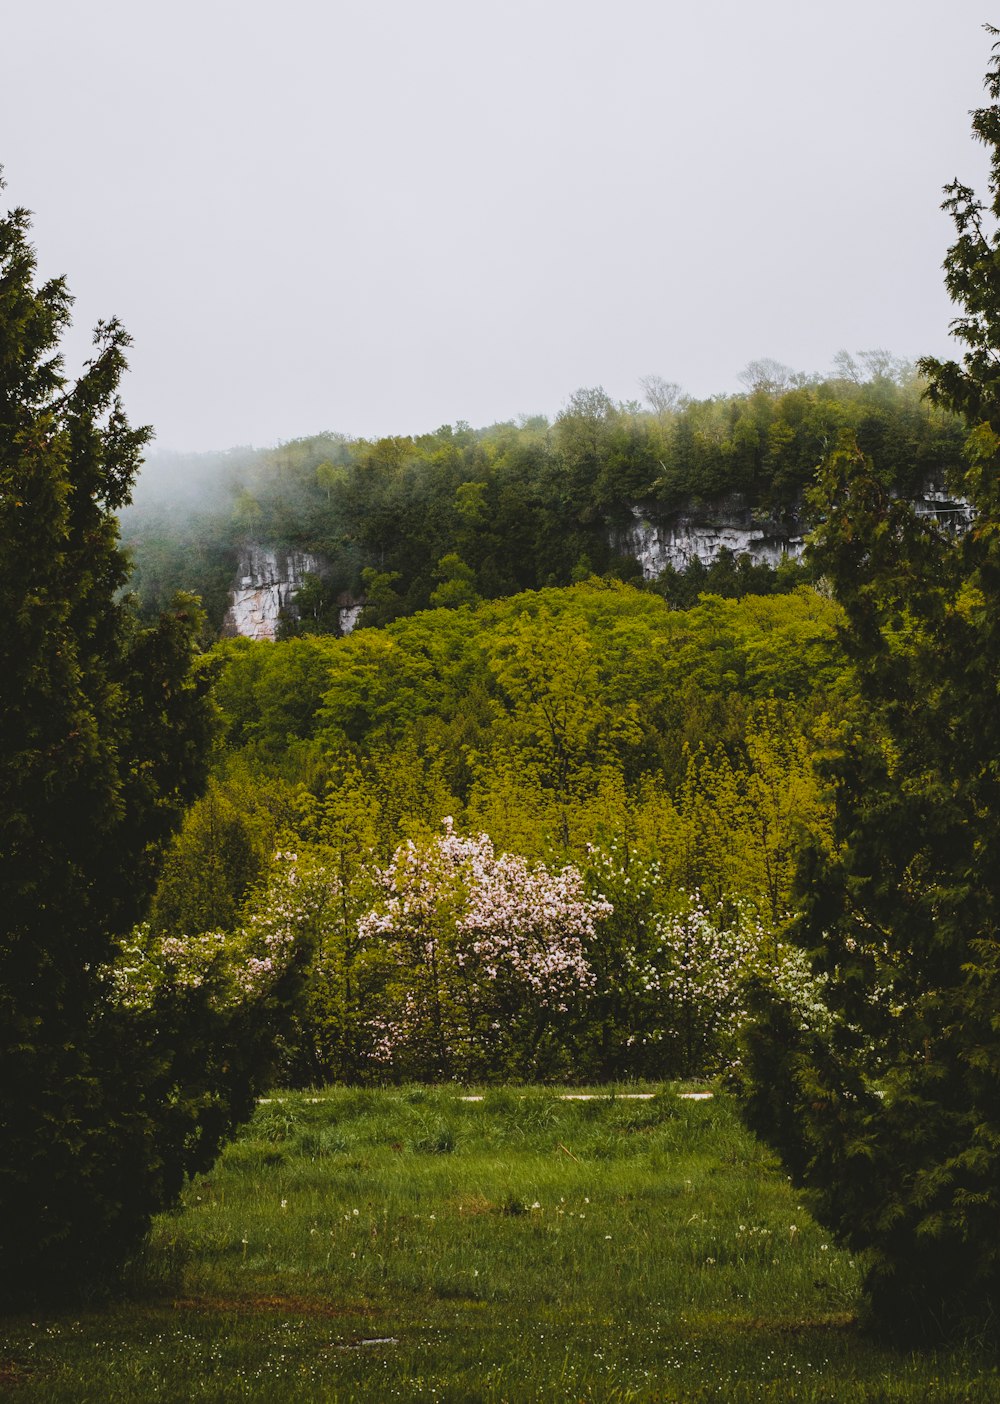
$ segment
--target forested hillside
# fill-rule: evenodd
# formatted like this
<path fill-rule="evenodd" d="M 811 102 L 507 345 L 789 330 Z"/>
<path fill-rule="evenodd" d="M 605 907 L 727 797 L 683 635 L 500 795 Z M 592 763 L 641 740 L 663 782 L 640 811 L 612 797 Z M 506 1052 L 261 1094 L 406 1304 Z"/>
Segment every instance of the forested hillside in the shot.
<path fill-rule="evenodd" d="M 188 477 L 187 493 L 147 490 L 125 520 L 144 608 L 161 608 L 175 586 L 201 591 L 210 609 L 204 663 L 219 723 L 211 782 L 170 847 L 148 918 L 123 949 L 114 979 L 142 1006 L 166 989 L 219 981 L 238 1007 L 297 963 L 303 986 L 280 1044 L 281 1077 L 295 1084 L 416 1079 L 594 1079 L 704 1075 L 740 1066 L 741 1048 L 778 1023 L 759 1077 L 763 1103 L 785 1072 L 765 1060 L 842 1033 L 832 1014 L 846 964 L 830 970 L 799 935 L 799 912 L 820 900 L 811 874 L 842 863 L 856 837 L 841 822 L 850 782 L 827 780 L 844 756 L 868 746 L 872 783 L 898 763 L 887 742 L 894 723 L 865 709 L 865 658 L 849 630 L 870 622 L 876 597 L 855 589 L 901 534 L 916 555 L 888 573 L 892 591 L 924 569 L 932 601 L 945 578 L 935 576 L 979 539 L 969 492 L 967 424 L 909 368 L 874 355 L 839 359 L 836 378 L 808 380 L 759 363 L 741 395 L 696 402 L 653 380 L 647 408 L 581 390 L 558 417 L 368 441 L 329 435 L 172 466 Z M 294 552 L 305 581 L 274 642 L 218 637 L 237 562 L 252 559 Z M 911 651 L 908 605 L 875 651 L 894 677 Z M 853 1019 L 871 1019 L 888 976 L 869 974 Z M 686 570 L 654 568 L 687 532 Z M 363 604 L 359 628 L 343 637 L 344 603 Z M 755 557 L 719 547 L 740 538 L 760 545 Z M 814 526 L 820 547 L 802 557 L 802 539 Z M 972 619 L 979 595 L 972 592 L 955 616 Z"/>
<path fill-rule="evenodd" d="M 813 493 L 818 467 L 842 441 L 859 444 L 885 493 L 907 499 L 956 481 L 964 440 L 959 419 L 927 403 L 913 369 L 874 354 L 840 358 L 836 378 L 807 380 L 763 362 L 750 369 L 746 394 L 695 403 L 661 381 L 647 382 L 648 406 L 614 403 L 600 390 L 578 392 L 552 425 L 543 419 L 369 441 L 326 435 L 278 447 L 161 464 L 125 520 L 146 608 L 158 607 L 176 585 L 201 590 L 209 607 L 208 639 L 216 638 L 238 556 L 249 541 L 318 559 L 276 644 L 237 638 L 216 642 L 205 659 L 220 723 L 210 791 L 192 810 L 168 857 L 149 923 L 132 952 L 139 982 L 161 980 L 173 942 L 185 938 L 191 976 L 220 949 L 253 950 L 266 969 L 278 930 L 309 954 L 308 994 L 284 1053 L 289 1079 L 473 1076 L 614 1076 L 706 1072 L 731 1058 L 751 977 L 763 976 L 804 1008 L 816 999 L 802 960 L 781 938 L 794 903 L 795 854 L 804 839 L 828 845 L 832 812 L 814 761 L 858 724 L 855 681 L 838 644 L 839 610 L 802 562 L 756 563 L 729 553 L 651 578 L 633 554 L 636 520 L 719 512 L 800 532 L 826 509 Z M 360 629 L 338 638 L 337 613 L 345 598 L 365 600 Z"/>
<path fill-rule="evenodd" d="M 309 1000 L 286 1058 L 292 1078 L 470 1075 L 599 1076 L 715 1068 L 731 1046 L 747 978 L 758 968 L 782 969 L 779 929 L 792 901 L 793 852 L 806 831 L 822 842 L 829 818 L 812 762 L 852 716 L 853 685 L 836 637 L 839 608 L 807 586 L 779 597 L 708 598 L 686 612 L 629 585 L 594 580 L 494 602 L 431 610 L 344 638 L 307 636 L 270 644 L 238 639 L 218 643 L 208 659 L 221 726 L 211 789 L 192 810 L 168 858 L 150 920 L 155 942 L 296 916 L 296 939 L 317 922 Z M 487 891 L 492 912 L 533 882 L 545 887 L 544 917 L 502 917 L 516 946 L 473 979 L 478 956 L 463 949 L 455 907 Z M 524 960 L 536 940 L 561 970 L 574 949 L 582 984 L 569 991 L 497 979 L 505 959 Z M 432 1016 L 450 1030 L 445 1048 L 430 1040 L 431 1015 L 421 1001 L 425 983 L 448 988 L 447 1007 Z M 389 1050 L 379 1034 L 387 1021 L 413 1035 Z M 395 909 L 421 915 L 408 935 L 389 920 Z M 500 1001 L 493 1013 L 463 1008 L 472 995 Z M 527 864 L 514 883 L 508 864 Z"/>
<path fill-rule="evenodd" d="M 883 483 L 907 497 L 930 481 L 942 484 L 961 462 L 962 430 L 958 418 L 925 402 L 914 370 L 879 352 L 856 359 L 841 355 L 834 378 L 809 379 L 764 362 L 748 368 L 746 394 L 693 402 L 660 380 L 646 381 L 647 403 L 615 403 L 600 389 L 578 391 L 552 424 L 541 416 L 475 430 L 462 423 L 411 437 L 351 440 L 335 433 L 300 439 L 270 450 L 152 460 L 122 523 L 136 563 L 135 586 L 147 611 L 162 609 L 179 587 L 202 595 L 212 632 L 219 632 L 241 547 L 249 540 L 314 553 L 327 564 L 299 593 L 300 628 L 312 633 L 335 630 L 338 595 L 367 600 L 363 623 L 381 623 L 431 606 L 470 603 L 587 578 L 591 574 L 638 581 L 643 577 L 627 533 L 638 511 L 660 521 L 681 510 L 742 512 L 747 520 L 807 523 L 806 495 L 820 462 L 847 430 L 874 460 Z M 706 571 L 696 566 L 687 582 L 669 567 L 652 585 L 674 603 L 692 605 L 701 589 L 733 596 L 793 587 L 804 576 L 724 556 Z"/>

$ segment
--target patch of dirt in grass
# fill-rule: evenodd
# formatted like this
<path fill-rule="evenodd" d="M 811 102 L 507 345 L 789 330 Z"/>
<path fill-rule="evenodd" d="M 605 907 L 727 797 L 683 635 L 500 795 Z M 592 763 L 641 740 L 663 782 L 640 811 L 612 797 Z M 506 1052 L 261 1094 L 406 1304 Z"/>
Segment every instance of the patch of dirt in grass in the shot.
<path fill-rule="evenodd" d="M 256 1295 L 244 1297 L 229 1298 L 206 1296 L 173 1299 L 171 1306 L 176 1310 L 216 1313 L 240 1316 L 267 1314 L 286 1314 L 307 1317 L 336 1318 L 348 1316 L 369 1316 L 374 1314 L 373 1308 L 363 1306 L 337 1304 L 305 1297 L 278 1295 Z"/>
<path fill-rule="evenodd" d="M 27 1383 L 32 1376 L 33 1371 L 13 1360 L 6 1360 L 0 1359 L 0 1388 L 16 1386 Z"/>
<path fill-rule="evenodd" d="M 477 1216 L 492 1213 L 496 1207 L 485 1195 L 475 1194 L 461 1199 L 456 1202 L 457 1212 L 463 1216 Z"/>

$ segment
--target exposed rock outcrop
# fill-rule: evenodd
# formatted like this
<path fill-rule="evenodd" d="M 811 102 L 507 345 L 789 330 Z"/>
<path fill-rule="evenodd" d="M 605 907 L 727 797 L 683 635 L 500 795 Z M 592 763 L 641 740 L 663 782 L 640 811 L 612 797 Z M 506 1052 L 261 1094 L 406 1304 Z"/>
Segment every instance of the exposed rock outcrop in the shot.
<path fill-rule="evenodd" d="M 749 505 L 745 498 L 735 494 L 711 502 L 692 504 L 670 513 L 651 505 L 633 505 L 633 521 L 615 533 L 615 547 L 623 554 L 631 555 L 639 562 L 646 580 L 655 580 L 668 566 L 682 572 L 696 559 L 707 567 L 726 549 L 736 556 L 747 555 L 753 563 L 776 567 L 784 559 L 798 560 L 803 554 L 809 525 L 801 505 L 774 514 Z M 933 517 L 946 529 L 964 531 L 972 521 L 973 511 L 967 500 L 946 491 L 939 483 L 928 483 L 912 504 L 918 515 Z"/>
<path fill-rule="evenodd" d="M 622 553 L 633 556 L 641 565 L 644 578 L 654 580 L 669 566 L 682 572 L 696 559 L 708 566 L 726 549 L 737 556 L 747 554 L 753 563 L 777 566 L 784 557 L 798 558 L 804 550 L 804 526 L 799 514 L 773 517 L 754 512 L 734 497 L 721 502 L 661 515 L 641 506 L 633 506 L 634 521 L 624 529 L 617 544 Z"/>
<path fill-rule="evenodd" d="M 236 635 L 261 640 L 273 640 L 277 637 L 278 625 L 283 615 L 294 614 L 295 595 L 308 574 L 322 573 L 324 564 L 318 557 L 308 553 L 248 543 L 241 552 L 238 579 L 232 590 L 229 607 L 223 621 L 223 633 L 230 636 Z"/>
<path fill-rule="evenodd" d="M 247 542 L 241 549 L 237 577 L 232 589 L 222 631 L 225 636 L 238 636 L 270 641 L 277 639 L 279 626 L 283 618 L 298 619 L 296 596 L 308 575 L 324 576 L 328 569 L 328 562 L 315 554 Z M 348 593 L 337 596 L 338 633 L 348 635 L 358 623 L 365 602 Z"/>
<path fill-rule="evenodd" d="M 342 637 L 351 633 L 357 624 L 364 607 L 364 601 L 358 601 L 350 597 L 341 596 L 338 610 L 339 632 Z"/>
<path fill-rule="evenodd" d="M 708 567 L 726 550 L 738 557 L 746 554 L 754 565 L 778 566 L 782 560 L 802 557 L 808 525 L 802 506 L 773 512 L 753 506 L 744 497 L 734 494 L 710 502 L 693 503 L 669 512 L 654 504 L 633 504 L 631 520 L 611 533 L 614 549 L 639 561 L 645 580 L 655 580 L 668 566 L 682 572 L 696 560 Z M 320 556 L 304 552 L 247 543 L 241 552 L 238 578 L 233 588 L 222 632 L 262 640 L 275 640 L 282 617 L 296 618 L 296 594 L 309 574 L 323 575 L 328 565 Z M 912 503 L 918 514 L 933 517 L 949 530 L 962 531 L 970 524 L 973 514 L 970 503 L 930 481 Z M 348 635 L 358 622 L 364 602 L 345 592 L 337 597 L 338 633 Z"/>

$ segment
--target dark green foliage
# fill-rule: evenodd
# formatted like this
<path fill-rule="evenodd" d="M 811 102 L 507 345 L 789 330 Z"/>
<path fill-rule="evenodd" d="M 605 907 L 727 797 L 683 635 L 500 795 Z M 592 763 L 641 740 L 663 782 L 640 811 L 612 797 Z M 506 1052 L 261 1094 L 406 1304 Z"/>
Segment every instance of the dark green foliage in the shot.
<path fill-rule="evenodd" d="M 954 328 L 971 349 L 962 364 L 923 361 L 936 402 L 967 415 L 971 429 L 964 489 L 977 514 L 971 530 L 958 538 L 888 496 L 883 473 L 848 440 L 831 456 L 821 484 L 826 517 L 813 553 L 847 613 L 843 641 L 855 666 L 866 714 L 828 763 L 836 801 L 836 852 L 810 854 L 800 873 L 804 906 L 797 936 L 826 978 L 831 1025 L 804 1032 L 780 1009 L 764 1010 L 749 1050 L 748 1120 L 780 1150 L 796 1182 L 808 1188 L 811 1208 L 845 1243 L 866 1253 L 868 1297 L 875 1323 L 911 1340 L 971 1327 L 995 1336 L 1000 1306 L 1000 895 L 1000 512 L 1000 401 L 996 351 L 1000 343 L 1000 237 L 986 235 L 972 191 L 955 184 L 947 201 L 960 235 L 947 260 L 949 292 L 967 311 Z M 1000 215 L 1000 56 L 996 47 L 987 85 L 994 104 L 975 115 L 974 130 L 993 152 L 991 214 Z"/>
<path fill-rule="evenodd" d="M 185 1173 L 208 1164 L 224 1133 L 246 1113 L 267 1051 L 243 1014 L 214 1014 L 209 990 L 168 995 L 148 1014 L 131 1014 L 113 1002 L 102 969 L 146 904 L 163 844 L 204 781 L 209 737 L 208 678 L 192 669 L 202 618 L 194 600 L 183 598 L 152 627 L 141 628 L 124 593 L 128 564 L 118 545 L 116 513 L 126 501 L 148 431 L 130 429 L 116 393 L 129 340 L 117 321 L 98 326 L 92 359 L 76 384 L 65 384 L 57 349 L 71 303 L 62 279 L 36 288 L 27 212 L 17 209 L 0 221 L 0 608 L 5 622 L 0 641 L 0 1112 L 0 1296 L 10 1300 L 70 1293 L 114 1270 L 139 1242 L 154 1211 L 173 1201 Z"/>
<path fill-rule="evenodd" d="M 163 511 L 162 516 L 153 511 L 144 515 L 141 527 L 129 540 L 129 554 L 137 567 L 131 582 L 144 618 L 154 618 L 167 608 L 177 591 L 197 590 L 206 618 L 206 639 L 218 637 L 229 602 L 229 595 L 238 564 L 238 554 L 233 542 L 220 535 L 217 521 L 208 513 L 190 514 L 181 510 Z"/>
<path fill-rule="evenodd" d="M 271 860 L 282 825 L 288 823 L 291 802 L 284 786 L 276 781 L 232 777 L 210 782 L 207 793 L 193 805 L 167 851 L 149 917 L 153 930 L 178 936 L 234 929 L 242 905 L 252 887 L 263 879 Z"/>
<path fill-rule="evenodd" d="M 753 564 L 749 555 L 736 556 L 724 547 L 711 565 L 705 566 L 696 556 L 683 572 L 668 566 L 660 575 L 652 588 L 674 607 L 685 609 L 693 607 L 703 594 L 740 599 L 750 594 L 763 595 L 788 592 L 800 584 L 809 583 L 814 573 L 807 564 L 787 559 L 777 568 L 762 564 Z"/>

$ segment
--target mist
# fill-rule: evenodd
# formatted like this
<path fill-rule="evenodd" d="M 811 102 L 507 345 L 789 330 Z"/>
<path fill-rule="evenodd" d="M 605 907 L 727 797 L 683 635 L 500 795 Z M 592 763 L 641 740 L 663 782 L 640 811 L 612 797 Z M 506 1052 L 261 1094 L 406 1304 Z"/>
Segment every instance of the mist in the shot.
<path fill-rule="evenodd" d="M 903 356 L 947 353 L 950 307 L 939 273 L 951 228 L 939 209 L 941 187 L 957 175 L 976 184 L 985 166 L 969 135 L 968 110 L 979 101 L 988 51 L 980 4 L 846 0 L 836 14 L 789 0 L 693 6 L 626 0 L 612 11 L 592 0 L 483 8 L 445 0 L 362 4 L 200 5 L 182 0 L 166 11 L 109 0 L 51 0 L 4 16 L 8 55 L 44 54 L 44 84 L 34 62 L 9 63 L 0 97 L 7 198 L 32 208 L 42 277 L 65 273 L 77 300 L 69 368 L 86 358 L 92 325 L 117 314 L 134 337 L 124 399 L 133 422 L 154 425 L 159 452 L 280 444 L 331 426 L 352 437 L 408 433 L 460 419 L 476 425 L 559 410 L 574 386 L 602 384 L 616 401 L 641 397 L 640 378 L 656 374 L 699 397 L 739 390 L 740 369 L 757 357 L 822 370 L 841 347 L 890 346 Z"/>

